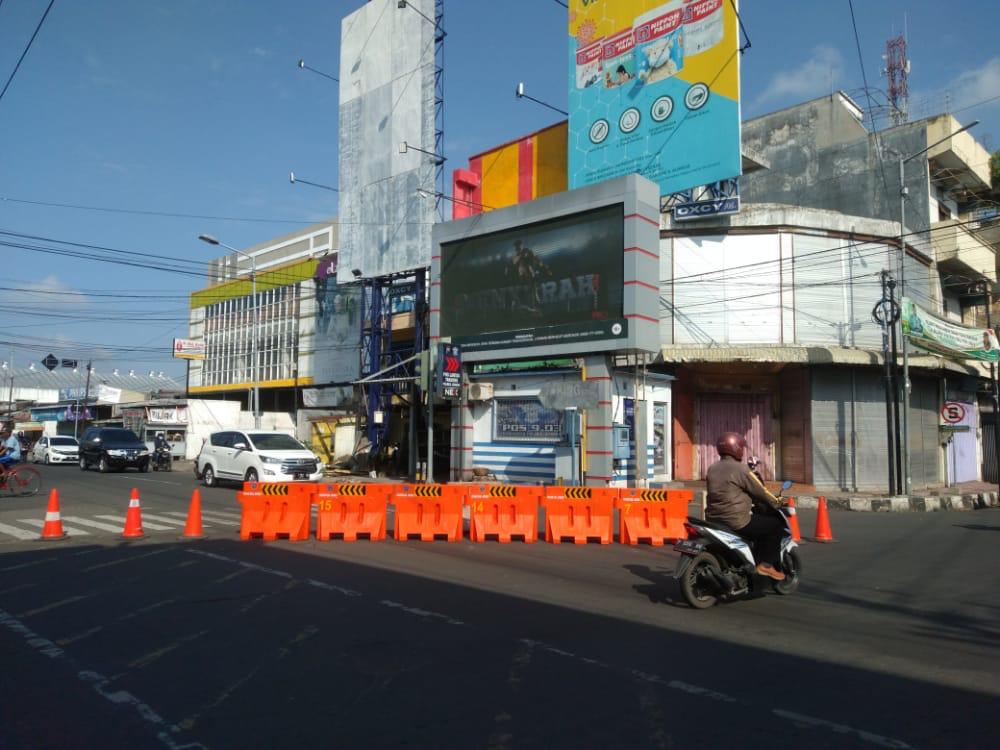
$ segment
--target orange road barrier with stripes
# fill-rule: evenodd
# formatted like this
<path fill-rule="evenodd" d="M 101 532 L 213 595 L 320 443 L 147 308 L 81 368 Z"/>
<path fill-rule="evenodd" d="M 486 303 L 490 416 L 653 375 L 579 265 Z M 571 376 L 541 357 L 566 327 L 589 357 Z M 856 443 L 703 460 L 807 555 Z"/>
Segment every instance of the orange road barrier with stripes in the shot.
<path fill-rule="evenodd" d="M 394 537 L 398 542 L 415 538 L 425 541 L 444 540 L 451 542 L 462 539 L 463 517 L 463 506 L 468 489 L 468 485 L 414 484 L 393 484 L 392 499 L 395 509 Z"/>
<path fill-rule="evenodd" d="M 468 485 L 467 503 L 470 508 L 470 541 L 483 542 L 494 539 L 501 543 L 509 543 L 516 540 L 531 543 L 537 542 L 538 532 L 539 501 L 542 495 L 542 487 L 532 486 L 489 485 Z"/>
<path fill-rule="evenodd" d="M 397 485 L 366 483 L 351 483 L 345 484 L 319 483 L 314 500 L 318 508 L 317 517 L 316 538 L 321 541 L 340 539 L 347 541 L 366 539 L 373 541 L 382 540 L 386 538 L 388 498 Z"/>
<path fill-rule="evenodd" d="M 240 533 L 241 539 L 262 539 L 266 541 L 285 539 L 292 541 L 307 540 L 309 536 L 311 508 L 311 498 L 316 486 L 290 483 L 245 483 L 243 491 L 236 495 L 242 507 Z"/>
<path fill-rule="evenodd" d="M 610 544 L 613 540 L 613 508 L 620 491 L 616 488 L 545 486 L 545 496 L 542 502 L 545 512 L 545 540 L 556 544 L 567 541 L 577 544 L 583 544 L 595 541 L 601 544 Z"/>
<path fill-rule="evenodd" d="M 688 535 L 684 525 L 687 515 L 688 505 L 693 498 L 693 490 L 677 490 L 630 488 L 620 490 L 620 496 L 617 502 L 619 513 L 619 543 L 632 545 L 647 543 L 653 546 L 662 546 L 669 540 L 686 539 Z"/>

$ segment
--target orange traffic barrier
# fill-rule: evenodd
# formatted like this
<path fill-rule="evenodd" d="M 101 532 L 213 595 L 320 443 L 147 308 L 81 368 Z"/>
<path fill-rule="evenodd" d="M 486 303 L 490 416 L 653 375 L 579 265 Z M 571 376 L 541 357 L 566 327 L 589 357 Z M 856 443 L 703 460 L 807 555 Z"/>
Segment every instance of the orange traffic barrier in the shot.
<path fill-rule="evenodd" d="M 205 537 L 202 524 L 200 498 L 200 493 L 199 489 L 194 489 L 192 495 L 186 520 L 184 531 L 182 537 L 187 538 L 200 539 Z"/>
<path fill-rule="evenodd" d="M 45 540 L 59 540 L 66 539 L 67 535 L 64 530 L 61 521 L 61 516 L 57 490 L 53 488 L 50 493 L 45 520 L 42 530 L 40 539 Z"/>
<path fill-rule="evenodd" d="M 470 541 L 483 542 L 495 539 L 501 543 L 509 543 L 516 540 L 531 543 L 537 542 L 538 533 L 538 510 L 543 488 L 536 486 L 484 485 L 469 485 L 468 489 L 467 502 L 470 508 Z"/>
<path fill-rule="evenodd" d="M 813 541 L 826 543 L 836 541 L 833 537 L 828 514 L 827 506 L 825 498 L 821 496 L 818 502 L 818 508 L 816 526 Z"/>
<path fill-rule="evenodd" d="M 392 501 L 395 507 L 394 537 L 398 542 L 416 538 L 424 541 L 445 540 L 450 542 L 462 539 L 463 515 L 463 506 L 468 487 L 463 485 L 419 484 L 400 484 L 393 487 Z"/>
<path fill-rule="evenodd" d="M 134 488 L 131 491 L 130 499 L 122 535 L 125 538 L 142 538 L 144 534 L 142 526 L 140 501 L 138 489 Z"/>
<path fill-rule="evenodd" d="M 790 497 L 787 500 L 787 506 L 786 513 L 790 527 L 792 531 L 792 537 L 795 542 L 801 541 L 801 537 L 800 530 L 794 498 Z"/>
<path fill-rule="evenodd" d="M 547 486 L 542 504 L 545 509 L 545 540 L 556 544 L 567 541 L 577 544 L 583 544 L 595 541 L 601 544 L 610 544 L 613 539 L 613 508 L 620 491 L 614 488 Z"/>
<path fill-rule="evenodd" d="M 307 497 L 312 501 L 319 485 L 315 483 L 297 482 L 243 482 L 243 492 L 259 493 L 271 497 Z"/>
<path fill-rule="evenodd" d="M 669 540 L 686 539 L 688 535 L 685 526 L 689 504 L 693 498 L 693 490 L 676 490 L 632 488 L 621 490 L 617 506 L 619 510 L 619 543 L 635 545 L 641 543 L 647 543 L 653 546 L 662 546 Z"/>
<path fill-rule="evenodd" d="M 301 491 L 288 492 L 289 484 L 255 483 L 245 483 L 243 491 L 236 495 L 242 507 L 240 533 L 241 539 L 262 539 L 266 541 L 285 539 L 292 541 L 307 540 L 309 536 L 311 509 L 311 492 Z"/>
<path fill-rule="evenodd" d="M 329 484 L 318 484 L 315 500 L 318 509 L 317 518 L 316 538 L 321 541 L 328 541 L 335 538 L 350 541 L 361 539 L 376 541 L 386 539 L 388 499 L 395 485 L 367 483 Z"/>

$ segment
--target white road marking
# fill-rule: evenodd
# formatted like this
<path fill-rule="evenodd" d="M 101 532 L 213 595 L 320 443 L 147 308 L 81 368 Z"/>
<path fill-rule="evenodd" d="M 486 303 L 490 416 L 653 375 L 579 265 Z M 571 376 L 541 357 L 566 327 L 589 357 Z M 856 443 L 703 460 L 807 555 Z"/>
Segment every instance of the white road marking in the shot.
<path fill-rule="evenodd" d="M 65 533 L 73 535 L 79 535 L 81 536 L 90 534 L 91 533 L 80 529 L 75 529 L 63 524 L 63 529 Z M 18 519 L 18 522 L 34 526 L 40 529 L 44 528 L 44 521 L 33 519 Z"/>
<path fill-rule="evenodd" d="M 143 512 L 143 519 L 144 523 L 147 518 L 151 519 L 155 522 L 159 522 L 176 525 L 182 527 L 185 525 L 186 520 L 181 520 L 177 518 L 172 518 L 166 515 L 155 514 L 146 512 Z M 210 526 L 207 522 L 202 524 L 206 526 Z"/>
<path fill-rule="evenodd" d="M 16 614 L 17 618 L 24 618 L 43 613 L 59 607 L 77 602 L 81 600 L 89 598 L 90 594 L 84 595 L 77 595 L 30 610 Z"/>
<path fill-rule="evenodd" d="M 148 529 L 156 531 L 163 531 L 176 530 L 171 526 L 165 526 L 153 523 L 148 523 L 144 521 L 142 523 L 143 530 Z M 122 525 L 122 528 L 124 528 L 125 519 L 121 517 L 110 515 L 99 515 L 95 518 L 116 521 L 120 521 Z"/>
<path fill-rule="evenodd" d="M 177 487 L 177 486 L 181 486 L 181 483 L 168 482 L 166 481 L 148 478 L 138 477 L 131 475 L 118 475 L 120 479 L 125 479 L 129 481 L 138 481 L 143 482 L 164 484 Z"/>
<path fill-rule="evenodd" d="M 124 519 L 122 519 L 122 525 L 116 526 L 91 520 L 91 519 L 73 516 L 65 516 L 64 520 L 74 524 L 86 526 L 99 529 L 105 531 L 121 534 L 123 530 Z"/>
<path fill-rule="evenodd" d="M 6 534 L 20 540 L 34 540 L 40 538 L 37 532 L 26 530 L 6 524 L 0 523 L 0 533 Z"/>
<path fill-rule="evenodd" d="M 239 521 L 236 519 L 217 517 L 213 514 L 202 512 L 203 525 L 209 525 L 209 523 L 235 527 L 239 526 Z M 172 516 L 186 519 L 187 514 L 178 512 L 163 511 L 163 516 Z"/>

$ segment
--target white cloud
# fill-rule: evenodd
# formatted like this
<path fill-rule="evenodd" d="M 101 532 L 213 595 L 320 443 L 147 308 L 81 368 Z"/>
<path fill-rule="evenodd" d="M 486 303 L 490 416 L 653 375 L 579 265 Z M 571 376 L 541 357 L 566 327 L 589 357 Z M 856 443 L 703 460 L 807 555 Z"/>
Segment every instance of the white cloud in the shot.
<path fill-rule="evenodd" d="M 270 50 L 258 46 L 252 49 L 251 53 L 255 56 L 262 58 L 269 58 L 272 56 L 272 52 Z"/>
<path fill-rule="evenodd" d="M 800 101 L 818 96 L 831 89 L 831 81 L 835 84 L 841 78 L 843 70 L 843 58 L 838 49 L 825 45 L 820 45 L 813 49 L 811 58 L 787 70 L 779 71 L 773 75 L 761 94 L 757 98 L 757 103 L 778 99 L 790 98 Z"/>
<path fill-rule="evenodd" d="M 965 71 L 958 75 L 950 86 L 952 108 L 955 109 L 971 105 L 989 98 L 1000 96 L 1000 57 L 993 57 L 980 67 Z"/>

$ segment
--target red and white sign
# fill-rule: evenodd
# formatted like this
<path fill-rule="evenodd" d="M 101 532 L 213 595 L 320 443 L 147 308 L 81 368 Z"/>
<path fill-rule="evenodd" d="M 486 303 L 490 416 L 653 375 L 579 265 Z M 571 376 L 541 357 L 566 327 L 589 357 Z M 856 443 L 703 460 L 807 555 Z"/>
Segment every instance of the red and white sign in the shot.
<path fill-rule="evenodd" d="M 945 424 L 958 424 L 964 421 L 966 414 L 966 410 L 965 405 L 959 402 L 950 401 L 946 401 L 943 405 L 940 412 L 942 420 Z"/>
<path fill-rule="evenodd" d="M 173 358 L 195 359 L 200 360 L 205 359 L 205 340 L 173 339 Z"/>

